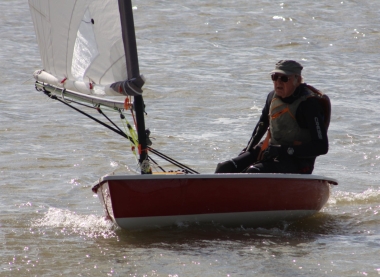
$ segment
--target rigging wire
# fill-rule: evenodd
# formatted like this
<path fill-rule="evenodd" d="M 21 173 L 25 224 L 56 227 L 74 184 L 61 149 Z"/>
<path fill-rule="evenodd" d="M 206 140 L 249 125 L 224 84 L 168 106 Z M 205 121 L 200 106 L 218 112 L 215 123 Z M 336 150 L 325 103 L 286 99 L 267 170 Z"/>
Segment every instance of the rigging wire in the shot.
<path fill-rule="evenodd" d="M 76 101 L 70 100 L 69 103 L 55 95 L 52 95 L 49 91 L 44 90 L 45 94 L 52 99 L 57 100 L 62 103 L 68 106 L 78 112 L 84 115 L 105 127 L 111 130 L 127 139 L 134 145 L 135 145 L 136 140 L 132 132 L 130 136 L 124 132 L 107 116 L 103 112 L 98 105 L 94 107 L 89 105 L 84 104 Z M 183 164 L 165 155 L 157 150 L 153 149 L 152 147 L 148 146 L 148 150 L 152 153 L 165 160 L 182 169 L 187 173 L 194 174 L 198 174 L 200 173 Z M 90 108 L 95 109 L 107 119 L 114 127 L 107 124 L 85 112 L 71 105 L 72 103 L 78 104 Z M 149 155 L 148 159 L 155 163 L 163 172 L 167 172 L 163 168 L 158 165 Z M 132 128 L 133 132 L 135 132 L 128 122 L 127 126 L 129 125 L 128 129 Z M 120 110 L 118 111 L 122 114 Z"/>
<path fill-rule="evenodd" d="M 156 155 L 160 157 L 185 170 L 192 174 L 198 174 L 200 173 L 196 171 L 177 161 L 150 147 L 148 147 L 148 150 Z"/>

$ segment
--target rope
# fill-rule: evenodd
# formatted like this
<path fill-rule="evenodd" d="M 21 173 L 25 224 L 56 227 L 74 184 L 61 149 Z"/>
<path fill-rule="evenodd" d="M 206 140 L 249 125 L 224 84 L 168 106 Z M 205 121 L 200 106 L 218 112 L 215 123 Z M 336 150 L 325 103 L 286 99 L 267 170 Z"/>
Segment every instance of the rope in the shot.
<path fill-rule="evenodd" d="M 43 92 L 52 99 L 57 100 L 62 103 L 80 113 L 84 115 L 105 127 L 127 139 L 134 145 L 138 144 L 138 140 L 135 139 L 136 134 L 131 125 L 128 122 L 127 126 L 131 133 L 131 129 L 133 131 L 130 136 L 124 132 L 107 116 L 102 111 L 99 106 L 94 107 L 81 103 L 75 101 L 71 101 L 71 102 L 87 107 L 95 109 L 107 119 L 114 127 L 111 126 L 90 115 L 87 113 L 73 106 L 69 103 L 46 91 Z M 194 174 L 198 174 L 200 173 L 183 164 L 175 160 L 152 148 L 148 146 L 147 150 L 148 150 L 159 157 L 178 167 L 182 169 L 187 173 Z M 163 168 L 158 165 L 149 155 L 148 159 L 155 163 L 163 172 L 167 172 Z M 120 111 L 119 109 L 120 114 L 124 116 Z"/>
<path fill-rule="evenodd" d="M 194 174 L 198 174 L 200 173 L 186 166 L 171 158 L 150 147 L 147 149 L 156 155 L 166 160 L 174 165 L 178 166 L 179 167 L 184 170 L 188 171 L 188 173 Z"/>

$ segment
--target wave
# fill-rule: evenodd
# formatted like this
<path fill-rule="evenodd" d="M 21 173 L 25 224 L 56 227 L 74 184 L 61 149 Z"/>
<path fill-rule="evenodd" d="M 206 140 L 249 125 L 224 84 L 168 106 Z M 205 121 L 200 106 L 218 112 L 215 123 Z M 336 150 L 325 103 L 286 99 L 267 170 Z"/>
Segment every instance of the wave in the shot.
<path fill-rule="evenodd" d="M 100 217 L 95 215 L 81 215 L 71 211 L 57 208 L 49 208 L 45 215 L 41 218 L 33 221 L 32 223 L 32 227 L 40 227 L 61 228 L 60 233 L 64 235 L 75 233 L 90 238 L 97 238 L 99 237 L 108 238 L 117 237 L 115 232 L 118 228 L 109 220 L 104 217 Z"/>
<path fill-rule="evenodd" d="M 376 204 L 380 204 L 380 189 L 369 188 L 363 192 L 356 193 L 356 192 L 334 191 L 332 195 L 331 195 L 329 199 L 328 204 L 332 205 L 337 204 L 341 205 L 348 204 L 369 204 L 373 203 Z"/>

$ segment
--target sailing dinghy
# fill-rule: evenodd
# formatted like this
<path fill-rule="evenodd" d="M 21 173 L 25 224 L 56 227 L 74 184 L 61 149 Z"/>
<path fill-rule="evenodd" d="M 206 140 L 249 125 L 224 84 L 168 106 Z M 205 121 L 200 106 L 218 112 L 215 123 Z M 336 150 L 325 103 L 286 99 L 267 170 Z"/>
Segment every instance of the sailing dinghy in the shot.
<path fill-rule="evenodd" d="M 35 29 L 44 70 L 34 72 L 35 84 L 37 90 L 87 116 L 127 139 L 132 145 L 131 149 L 138 155 L 138 163 L 141 174 L 131 175 L 106 175 L 94 184 L 93 191 L 98 194 L 106 215 L 123 229 L 145 229 L 189 222 L 194 223 L 208 222 L 231 226 L 257 227 L 286 221 L 291 222 L 317 213 L 327 203 L 330 193 L 330 185 L 338 185 L 335 179 L 313 175 L 281 174 L 201 174 L 152 148 L 149 138 L 149 131 L 145 130 L 143 91 L 144 77 L 140 75 L 136 43 L 132 4 L 130 0 L 67 0 L 63 1 L 29 0 L 29 4 Z M 102 111 L 107 108 L 116 111 L 124 119 L 126 111 L 134 117 L 135 129 L 127 122 L 128 130 L 124 132 L 108 118 Z M 152 159 L 153 154 L 177 166 L 179 170 L 175 172 L 167 172 Z M 97 110 L 110 122 L 106 123 L 85 112 L 86 106 Z M 111 99 L 106 96 L 119 96 L 120 100 Z M 162 172 L 153 172 L 153 167 L 160 168 Z"/>

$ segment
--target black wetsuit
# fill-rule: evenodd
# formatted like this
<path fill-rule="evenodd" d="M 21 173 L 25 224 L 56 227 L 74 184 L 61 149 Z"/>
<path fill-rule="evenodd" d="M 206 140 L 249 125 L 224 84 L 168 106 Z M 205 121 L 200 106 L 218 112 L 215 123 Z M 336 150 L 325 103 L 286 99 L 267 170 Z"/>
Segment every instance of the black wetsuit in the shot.
<path fill-rule="evenodd" d="M 263 173 L 298 173 L 311 174 L 313 170 L 316 157 L 328 153 L 328 140 L 326 127 L 324 125 L 324 115 L 323 108 L 320 104 L 319 100 L 314 97 L 308 98 L 299 104 L 296 114 L 296 120 L 299 126 L 310 131 L 311 139 L 311 143 L 304 143 L 300 145 L 282 145 L 278 147 L 278 157 L 264 161 L 257 161 L 257 157 L 262 145 L 256 145 L 262 138 L 266 132 L 269 126 L 269 111 L 271 102 L 275 92 L 273 91 L 269 93 L 259 121 L 254 130 L 251 139 L 254 139 L 254 148 L 229 161 L 218 164 L 216 173 L 238 172 Z M 300 97 L 308 93 L 307 89 L 305 84 L 301 84 L 291 96 L 282 99 L 283 102 L 290 104 Z M 247 169 L 251 164 L 255 164 L 253 168 Z M 288 150 L 291 146 L 291 151 Z"/>

